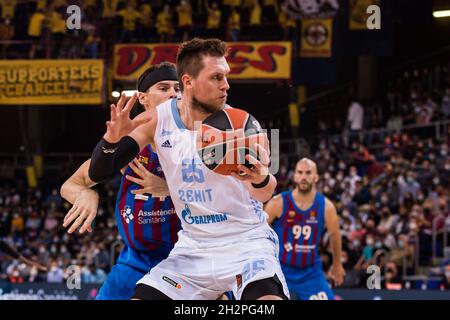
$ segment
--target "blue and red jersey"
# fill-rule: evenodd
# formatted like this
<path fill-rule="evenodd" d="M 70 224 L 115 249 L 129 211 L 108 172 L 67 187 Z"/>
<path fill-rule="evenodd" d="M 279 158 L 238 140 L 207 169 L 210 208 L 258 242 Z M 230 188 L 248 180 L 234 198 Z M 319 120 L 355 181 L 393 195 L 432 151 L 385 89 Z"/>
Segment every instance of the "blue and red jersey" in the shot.
<path fill-rule="evenodd" d="M 324 228 L 325 206 L 325 197 L 317 191 L 311 207 L 306 210 L 301 210 L 296 204 L 292 195 L 292 191 L 281 192 L 283 203 L 283 208 L 281 217 L 273 222 L 273 228 L 277 234 L 280 241 L 280 260 L 282 264 L 303 269 L 312 266 L 321 267 L 321 260 L 318 252 L 318 248 Z"/>
<path fill-rule="evenodd" d="M 181 229 L 181 225 L 170 197 L 161 198 L 144 195 L 135 195 L 131 193 L 132 190 L 141 189 L 141 186 L 125 178 L 126 175 L 137 177 L 131 168 L 127 167 L 122 177 L 115 208 L 115 215 L 120 235 L 125 243 L 130 249 L 134 249 L 142 253 L 148 252 L 161 251 L 168 252 L 171 250 L 178 239 L 177 233 Z M 148 171 L 157 176 L 164 178 L 164 174 L 161 168 L 157 154 L 152 151 L 150 144 L 139 153 L 137 159 L 145 166 Z"/>

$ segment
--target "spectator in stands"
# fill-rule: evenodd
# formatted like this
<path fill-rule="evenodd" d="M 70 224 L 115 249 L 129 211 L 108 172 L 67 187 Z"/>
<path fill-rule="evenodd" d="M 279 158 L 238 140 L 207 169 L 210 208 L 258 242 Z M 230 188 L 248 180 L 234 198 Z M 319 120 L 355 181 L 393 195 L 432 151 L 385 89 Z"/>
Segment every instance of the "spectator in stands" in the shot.
<path fill-rule="evenodd" d="M 137 30 L 138 24 L 142 19 L 141 13 L 136 10 L 136 6 L 133 1 L 129 1 L 127 7 L 123 9 L 118 11 L 117 15 L 121 18 L 122 23 L 122 27 L 121 32 L 119 38 L 119 43 L 124 43 L 135 42 L 137 38 Z"/>
<path fill-rule="evenodd" d="M 167 3 L 161 12 L 158 13 L 156 20 L 156 26 L 157 32 L 160 37 L 160 42 L 170 42 L 173 34 L 174 32 L 172 22 L 172 15 L 170 7 Z"/>
<path fill-rule="evenodd" d="M 442 97 L 441 108 L 441 112 L 444 118 L 446 119 L 450 119 L 450 88 L 446 88 L 445 93 L 446 94 Z"/>
<path fill-rule="evenodd" d="M 62 58 L 58 54 L 60 50 L 58 49 L 61 47 L 63 38 L 66 36 L 66 20 L 61 12 L 61 8 L 57 8 L 53 3 L 50 8 L 50 12 L 48 14 L 49 25 L 51 38 L 51 57 L 55 59 L 56 58 Z M 62 8 L 63 10 L 66 8 Z"/>
<path fill-rule="evenodd" d="M 1 18 L 2 20 L 7 19 L 11 20 L 14 18 L 15 14 L 15 9 L 17 2 L 17 0 L 4 0 L 0 3 L 1 13 L 2 13 Z"/>
<path fill-rule="evenodd" d="M 239 13 L 237 8 L 233 6 L 228 20 L 228 26 L 227 24 L 228 30 L 228 35 L 229 41 L 231 41 L 235 42 L 239 41 L 239 37 L 241 26 L 240 20 L 241 18 L 240 13 Z"/>
<path fill-rule="evenodd" d="M 262 13 L 262 9 L 260 5 L 258 0 L 253 0 L 250 7 L 250 17 L 249 21 L 250 31 L 252 38 L 256 36 L 261 25 Z"/>
<path fill-rule="evenodd" d="M 14 26 L 11 22 L 11 18 L 10 16 L 6 16 L 6 17 L 1 19 L 0 22 L 0 41 L 8 41 L 13 39 L 15 30 Z M 2 45 L 1 46 L 1 58 L 6 60 L 7 56 L 7 50 L 10 46 L 8 44 L 4 44 Z"/>
<path fill-rule="evenodd" d="M 118 10 L 118 6 L 121 1 L 122 0 L 102 0 L 102 8 L 103 6 L 102 14 L 102 18 L 107 19 L 112 19 L 115 17 Z"/>
<path fill-rule="evenodd" d="M 205 4 L 207 12 L 207 31 L 208 37 L 216 38 L 220 38 L 220 30 L 221 12 L 218 7 L 216 0 L 212 2 L 211 7 L 209 7 L 208 2 L 207 0 L 205 2 Z"/>
<path fill-rule="evenodd" d="M 188 40 L 190 35 L 192 31 L 192 8 L 190 4 L 187 0 L 181 0 L 179 5 L 176 8 L 177 13 L 178 17 L 178 26 L 179 30 L 181 33 L 181 38 L 183 42 Z"/>
<path fill-rule="evenodd" d="M 152 16 L 153 11 L 151 5 L 147 2 L 149 1 L 141 0 L 140 3 L 139 7 L 139 11 L 141 14 L 141 22 L 142 26 L 141 33 L 139 37 L 141 39 L 144 41 L 150 41 L 150 36 L 153 30 L 152 30 L 154 23 Z"/>
<path fill-rule="evenodd" d="M 29 21 L 28 31 L 28 35 L 29 39 L 32 43 L 29 53 L 29 58 L 32 59 L 35 57 L 36 51 L 40 46 L 40 43 L 42 40 L 44 25 L 46 21 L 46 17 L 42 9 L 37 9 L 36 13 L 33 13 Z"/>
<path fill-rule="evenodd" d="M 400 188 L 400 197 L 402 202 L 404 200 L 406 195 L 410 194 L 414 201 L 418 198 L 418 195 L 421 188 L 420 184 L 416 181 L 415 174 L 413 171 L 408 171 L 408 172 L 405 179 L 402 174 L 398 179 L 398 183 Z"/>
<path fill-rule="evenodd" d="M 295 29 L 296 27 L 296 21 L 289 16 L 287 16 L 289 15 L 283 11 L 285 10 L 279 10 L 278 19 L 278 23 L 279 23 L 283 30 L 283 39 L 286 40 L 290 40 L 293 38 Z"/>
<path fill-rule="evenodd" d="M 267 23 L 271 24 L 275 24 L 277 19 L 277 14 L 279 10 L 278 3 L 276 0 L 263 0 L 262 15 L 264 18 L 264 22 Z"/>
<path fill-rule="evenodd" d="M 349 188 L 349 192 L 352 197 L 355 195 L 356 185 L 356 183 L 362 180 L 360 176 L 358 175 L 356 166 L 351 166 L 349 170 L 349 175 L 344 179 L 344 183 L 348 183 Z"/>
<path fill-rule="evenodd" d="M 49 271 L 47 274 L 47 282 L 50 283 L 62 283 L 64 280 L 64 271 L 59 265 L 57 260 L 52 260 L 50 263 Z"/>
<path fill-rule="evenodd" d="M 354 98 L 349 107 L 347 115 L 347 127 L 349 131 L 350 135 L 350 139 L 349 143 L 350 143 L 354 140 L 358 140 L 359 136 L 358 138 L 359 132 L 363 129 L 364 117 L 364 111 L 363 107 L 358 100 Z"/>

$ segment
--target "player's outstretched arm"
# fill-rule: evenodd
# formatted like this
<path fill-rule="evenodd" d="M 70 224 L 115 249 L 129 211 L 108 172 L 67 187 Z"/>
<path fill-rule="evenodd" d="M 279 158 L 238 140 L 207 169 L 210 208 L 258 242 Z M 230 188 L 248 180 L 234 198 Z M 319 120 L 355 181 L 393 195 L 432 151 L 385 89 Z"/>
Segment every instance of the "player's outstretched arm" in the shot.
<path fill-rule="evenodd" d="M 97 213 L 99 200 L 97 192 L 91 189 L 96 183 L 91 180 L 88 175 L 88 170 L 90 163 L 90 159 L 87 159 L 69 179 L 65 181 L 61 188 L 61 196 L 73 205 L 72 207 L 66 215 L 63 222 L 63 227 L 67 227 L 73 222 L 67 233 L 71 233 L 81 226 L 80 233 L 84 233 L 86 231 L 92 232 L 91 225 Z"/>
<path fill-rule="evenodd" d="M 335 285 L 339 286 L 343 283 L 345 275 L 345 271 L 341 262 L 341 257 L 342 243 L 340 230 L 339 223 L 339 218 L 337 214 L 336 209 L 332 202 L 326 198 L 325 211 L 325 221 L 326 227 L 330 236 L 331 252 L 332 250 L 333 262 L 330 271 L 330 276 L 333 280 Z"/>
<path fill-rule="evenodd" d="M 283 206 L 283 200 L 282 196 L 279 194 L 275 196 L 265 205 L 264 210 L 268 215 L 268 224 L 272 224 L 274 220 L 280 218 L 282 214 Z"/>
<path fill-rule="evenodd" d="M 73 204 L 82 191 L 89 189 L 95 185 L 96 183 L 91 180 L 88 175 L 88 170 L 91 160 L 92 159 L 88 159 L 82 164 L 72 176 L 65 181 L 61 187 L 60 192 L 61 196 L 67 201 L 72 204 Z"/>
<path fill-rule="evenodd" d="M 38 270 L 45 272 L 47 269 L 46 267 L 21 255 L 19 252 L 10 246 L 5 242 L 1 240 L 0 241 L 0 252 L 2 252 L 14 259 L 17 259 L 26 264 L 29 266 L 36 266 Z"/>
<path fill-rule="evenodd" d="M 111 104 L 111 120 L 106 123 L 107 127 L 107 131 L 92 153 L 91 163 L 89 167 L 89 177 L 92 181 L 99 182 L 105 181 L 110 179 L 137 156 L 140 150 L 149 144 L 153 146 L 153 138 L 156 127 L 157 117 L 155 109 L 145 112 L 141 114 L 132 121 L 129 117 L 130 111 L 137 98 L 136 94 L 125 104 L 126 97 L 122 96 L 116 106 Z"/>

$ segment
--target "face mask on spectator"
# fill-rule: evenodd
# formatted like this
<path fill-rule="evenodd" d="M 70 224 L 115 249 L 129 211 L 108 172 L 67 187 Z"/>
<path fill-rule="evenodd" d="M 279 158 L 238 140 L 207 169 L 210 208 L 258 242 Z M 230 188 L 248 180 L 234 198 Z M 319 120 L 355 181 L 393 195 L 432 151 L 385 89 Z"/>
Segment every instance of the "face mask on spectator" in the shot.
<path fill-rule="evenodd" d="M 409 225 L 409 229 L 413 231 L 415 231 L 417 228 L 417 223 L 413 222 L 410 222 Z"/>
<path fill-rule="evenodd" d="M 433 182 L 436 186 L 437 185 L 441 182 L 440 181 L 439 177 L 435 177 L 434 179 L 433 177 Z"/>
<path fill-rule="evenodd" d="M 399 240 L 398 242 L 398 246 L 401 248 L 404 248 L 404 241 L 403 240 Z"/>
<path fill-rule="evenodd" d="M 380 249 L 383 245 L 381 241 L 377 241 L 375 244 L 375 248 Z"/>

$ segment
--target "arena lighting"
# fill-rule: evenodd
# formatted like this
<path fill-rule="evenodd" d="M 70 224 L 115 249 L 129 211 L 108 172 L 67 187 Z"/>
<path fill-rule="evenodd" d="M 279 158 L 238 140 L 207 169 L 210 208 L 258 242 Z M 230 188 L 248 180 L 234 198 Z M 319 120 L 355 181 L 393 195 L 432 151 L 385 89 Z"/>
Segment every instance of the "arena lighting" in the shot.
<path fill-rule="evenodd" d="M 438 18 L 450 17 L 450 10 L 440 10 L 438 11 L 434 11 L 433 13 L 433 17 Z"/>
<path fill-rule="evenodd" d="M 138 90 L 126 90 L 121 92 L 124 93 L 126 97 L 130 97 L 134 95 L 137 91 Z M 112 93 L 112 97 L 117 98 L 119 98 L 121 94 L 119 91 L 113 91 Z"/>

